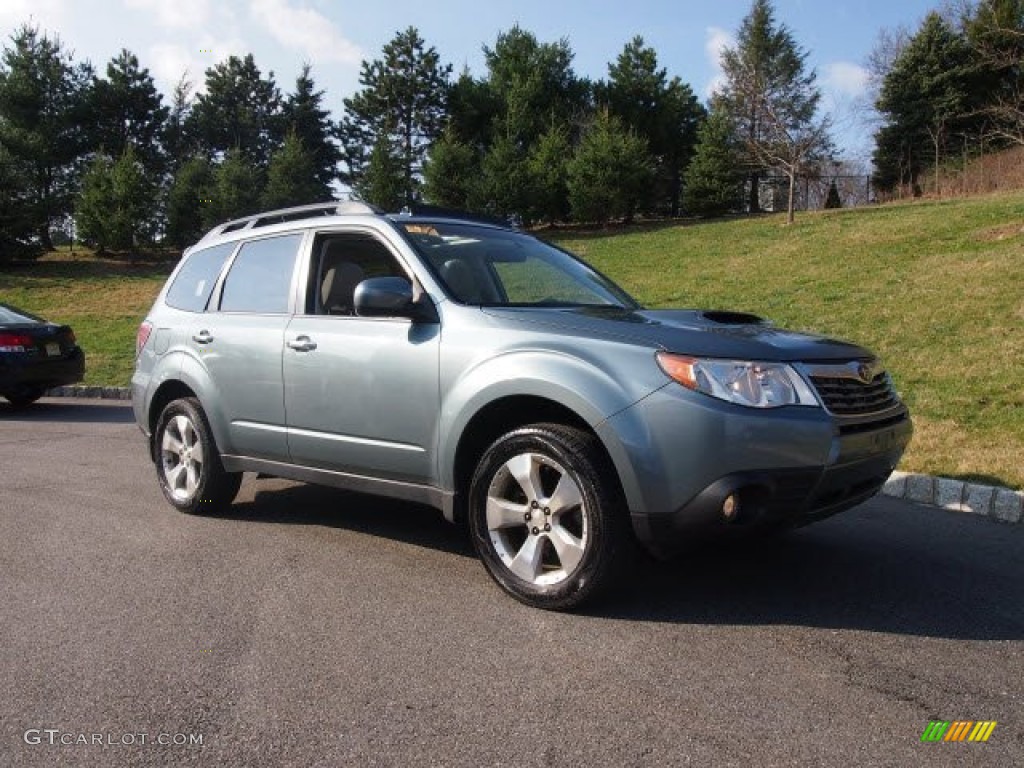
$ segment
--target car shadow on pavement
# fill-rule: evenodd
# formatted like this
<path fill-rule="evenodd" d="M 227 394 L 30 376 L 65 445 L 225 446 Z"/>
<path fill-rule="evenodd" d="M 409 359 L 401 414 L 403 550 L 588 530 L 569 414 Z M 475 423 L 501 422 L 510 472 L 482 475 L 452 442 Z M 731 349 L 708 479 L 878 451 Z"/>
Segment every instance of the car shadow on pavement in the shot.
<path fill-rule="evenodd" d="M 773 540 L 717 542 L 690 551 L 669 562 L 642 561 L 630 581 L 597 615 L 644 621 L 745 625 L 790 625 L 859 630 L 952 639 L 1024 640 L 1024 527 L 880 498 L 868 504 L 822 523 Z"/>
<path fill-rule="evenodd" d="M 23 423 L 44 422 L 95 423 L 132 423 L 134 419 L 130 403 L 123 401 L 84 401 L 56 399 L 40 401 L 24 408 L 15 408 L 5 401 L 0 400 L 0 422 Z"/>
<path fill-rule="evenodd" d="M 262 479 L 255 482 L 247 478 L 238 501 L 225 510 L 204 516 L 226 520 L 293 525 L 314 525 L 338 528 L 384 538 L 466 557 L 476 557 L 468 538 L 461 529 L 447 523 L 439 511 L 427 506 L 349 492 L 327 487 L 292 483 L 274 479 Z"/>
<path fill-rule="evenodd" d="M 1024 640 L 1024 527 L 1000 524 L 990 520 L 881 498 L 827 521 L 777 538 L 709 542 L 694 546 L 672 561 L 662 562 L 640 557 L 629 579 L 610 598 L 583 612 L 592 617 L 691 624 L 788 625 L 859 630 L 951 639 Z M 238 501 L 226 511 L 210 515 L 219 519 L 292 525 L 319 525 L 354 531 L 465 557 L 476 557 L 466 533 L 444 521 L 438 511 L 424 506 L 280 480 L 248 480 Z"/>

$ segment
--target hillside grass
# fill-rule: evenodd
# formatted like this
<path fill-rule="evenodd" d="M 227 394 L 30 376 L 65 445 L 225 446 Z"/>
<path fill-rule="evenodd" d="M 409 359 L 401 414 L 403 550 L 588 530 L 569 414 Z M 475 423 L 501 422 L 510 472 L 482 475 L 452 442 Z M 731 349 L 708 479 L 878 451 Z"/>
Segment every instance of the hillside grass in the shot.
<path fill-rule="evenodd" d="M 781 216 L 590 231 L 555 231 L 542 234 L 594 263 L 647 306 L 723 308 L 753 312 L 786 327 L 848 338 L 881 354 L 913 412 L 916 433 L 902 469 L 1024 488 L 1024 192 L 976 198 L 897 204 L 862 209 L 800 214 L 794 227 L 785 227 Z M 131 376 L 135 331 L 174 264 L 174 258 L 136 263 L 61 251 L 32 264 L 0 267 L 0 299 L 74 327 L 88 358 L 87 383 L 125 385 Z"/>

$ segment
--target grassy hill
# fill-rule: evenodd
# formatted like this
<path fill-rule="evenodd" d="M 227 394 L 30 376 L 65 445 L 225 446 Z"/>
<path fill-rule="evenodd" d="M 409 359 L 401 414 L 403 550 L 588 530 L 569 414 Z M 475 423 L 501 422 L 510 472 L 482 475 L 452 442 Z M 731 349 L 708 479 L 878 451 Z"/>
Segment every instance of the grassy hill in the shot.
<path fill-rule="evenodd" d="M 976 198 L 899 204 L 864 209 L 802 214 L 791 228 L 778 216 L 695 224 L 674 224 L 592 232 L 545 233 L 598 266 L 648 306 L 726 308 L 754 312 L 787 327 L 846 337 L 881 353 L 913 411 L 917 432 L 903 469 L 1024 486 L 1024 256 L 1024 192 Z M 0 269 L 0 299 L 73 325 L 89 357 L 89 383 L 126 384 L 130 376 L 135 331 L 172 265 L 165 263 L 132 264 L 61 252 L 34 264 Z"/>

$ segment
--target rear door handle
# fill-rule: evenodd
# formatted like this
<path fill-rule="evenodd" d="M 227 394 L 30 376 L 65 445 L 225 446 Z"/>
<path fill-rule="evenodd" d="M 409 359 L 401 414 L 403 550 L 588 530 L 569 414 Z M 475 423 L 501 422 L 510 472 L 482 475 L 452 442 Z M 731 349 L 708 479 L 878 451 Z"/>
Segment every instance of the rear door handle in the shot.
<path fill-rule="evenodd" d="M 203 330 L 192 336 L 193 339 L 196 343 L 205 345 L 210 343 L 215 339 L 207 330 Z"/>
<path fill-rule="evenodd" d="M 311 340 L 308 336 L 302 335 L 287 342 L 287 346 L 291 349 L 301 352 L 306 352 L 314 350 L 317 348 L 317 344 Z"/>

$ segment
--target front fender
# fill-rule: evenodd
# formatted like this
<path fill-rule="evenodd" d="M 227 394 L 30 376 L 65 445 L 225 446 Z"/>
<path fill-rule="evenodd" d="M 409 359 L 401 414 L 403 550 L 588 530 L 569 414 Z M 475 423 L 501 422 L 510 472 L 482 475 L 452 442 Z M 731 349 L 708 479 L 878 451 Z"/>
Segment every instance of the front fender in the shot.
<path fill-rule="evenodd" d="M 644 396 L 645 392 L 636 388 L 637 382 L 619 380 L 591 363 L 560 351 L 518 350 L 490 358 L 465 373 L 449 390 L 442 402 L 438 470 L 442 487 L 448 491 L 456 488 L 455 470 L 457 449 L 462 436 L 473 417 L 488 405 L 504 398 L 519 396 L 531 396 L 552 401 L 570 410 L 595 429 L 612 415 L 628 408 Z M 598 433 L 615 466 L 629 499 L 636 491 L 636 479 L 631 466 L 621 460 L 627 455 L 619 446 L 609 445 L 607 438 Z"/>

